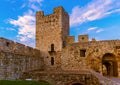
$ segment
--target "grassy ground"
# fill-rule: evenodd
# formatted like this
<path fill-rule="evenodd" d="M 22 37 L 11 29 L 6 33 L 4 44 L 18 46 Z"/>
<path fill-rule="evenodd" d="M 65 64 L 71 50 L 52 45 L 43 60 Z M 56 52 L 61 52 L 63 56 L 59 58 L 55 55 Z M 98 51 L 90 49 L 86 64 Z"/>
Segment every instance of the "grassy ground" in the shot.
<path fill-rule="evenodd" d="M 0 85 L 51 85 L 51 84 L 39 82 L 31 81 L 16 81 L 4 80 L 0 80 Z"/>

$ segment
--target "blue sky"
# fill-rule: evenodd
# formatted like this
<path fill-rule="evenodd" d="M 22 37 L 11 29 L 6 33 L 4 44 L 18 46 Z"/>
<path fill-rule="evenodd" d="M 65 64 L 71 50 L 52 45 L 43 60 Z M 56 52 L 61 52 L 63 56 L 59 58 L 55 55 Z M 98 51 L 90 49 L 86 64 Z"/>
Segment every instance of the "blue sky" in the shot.
<path fill-rule="evenodd" d="M 90 41 L 92 38 L 96 38 L 96 40 L 110 40 L 115 39 L 113 40 L 120 39 L 120 0 L 1 0 L 0 5 L 0 37 L 2 37 L 15 41 L 22 43 L 26 45 L 33 46 L 34 48 L 35 44 L 35 15 L 36 11 L 44 10 L 45 14 L 50 14 L 53 12 L 53 8 L 59 6 L 63 6 L 65 10 L 69 13 L 70 17 L 70 34 L 71 36 L 75 36 L 77 41 L 77 36 L 81 34 L 89 34 Z"/>

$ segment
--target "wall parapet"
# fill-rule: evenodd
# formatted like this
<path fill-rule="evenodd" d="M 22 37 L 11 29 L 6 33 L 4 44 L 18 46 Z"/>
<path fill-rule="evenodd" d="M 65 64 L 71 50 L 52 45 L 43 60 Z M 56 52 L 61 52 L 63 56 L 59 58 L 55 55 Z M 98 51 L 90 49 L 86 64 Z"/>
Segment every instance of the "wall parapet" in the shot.
<path fill-rule="evenodd" d="M 15 79 L 19 79 L 19 77 L 23 72 L 27 72 L 33 70 L 38 70 L 43 71 L 44 69 L 44 60 L 42 56 L 41 55 L 40 50 L 34 49 L 31 47 L 26 46 L 22 44 L 9 40 L 8 39 L 0 38 L 0 80 L 3 79 L 1 80 L 5 79 L 3 80 L 8 79 L 6 80 L 10 79 L 9 80 L 13 79 L 11 80 Z"/>
<path fill-rule="evenodd" d="M 40 50 L 38 50 L 28 46 L 26 46 L 17 42 L 14 42 L 14 41 L 3 38 L 0 38 L 0 51 L 12 53 L 21 55 L 32 56 L 37 56 L 40 55 Z M 38 55 L 36 55 L 36 54 L 37 54 Z"/>
<path fill-rule="evenodd" d="M 67 44 L 74 43 L 75 41 L 75 37 L 73 36 L 68 36 L 66 40 Z"/>
<path fill-rule="evenodd" d="M 97 44 L 105 43 L 109 43 L 109 44 L 113 45 L 117 44 L 120 45 L 120 40 L 101 40 L 97 41 L 94 37 L 90 42 L 89 40 L 89 36 L 86 34 L 82 35 L 79 35 L 78 38 L 78 42 L 75 41 L 75 36 L 68 36 L 66 39 L 67 44 L 77 44 L 75 45 L 80 44 L 85 44 L 89 45 L 90 43 L 90 45 L 94 43 L 94 45 Z"/>
<path fill-rule="evenodd" d="M 89 42 L 89 38 L 88 34 L 83 34 L 85 35 L 78 35 L 78 43 L 81 42 L 81 43 L 84 42 Z M 67 36 L 67 40 L 65 41 L 69 44 L 74 43 L 76 43 L 75 38 L 75 36 Z"/>

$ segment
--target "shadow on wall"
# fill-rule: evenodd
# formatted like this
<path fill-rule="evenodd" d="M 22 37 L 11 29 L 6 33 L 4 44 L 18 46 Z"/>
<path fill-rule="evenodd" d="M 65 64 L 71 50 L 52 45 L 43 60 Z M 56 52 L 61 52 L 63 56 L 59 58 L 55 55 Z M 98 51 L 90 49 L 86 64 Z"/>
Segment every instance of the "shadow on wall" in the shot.
<path fill-rule="evenodd" d="M 65 85 L 86 85 L 84 83 L 78 82 L 70 82 Z"/>
<path fill-rule="evenodd" d="M 114 54 L 108 53 L 107 53 L 103 56 L 102 61 L 102 72 L 104 76 L 113 76 L 117 77 L 118 75 L 118 69 L 116 68 L 118 68 L 116 59 Z"/>
<path fill-rule="evenodd" d="M 85 84 L 78 83 L 74 83 L 71 85 L 83 85 Z"/>

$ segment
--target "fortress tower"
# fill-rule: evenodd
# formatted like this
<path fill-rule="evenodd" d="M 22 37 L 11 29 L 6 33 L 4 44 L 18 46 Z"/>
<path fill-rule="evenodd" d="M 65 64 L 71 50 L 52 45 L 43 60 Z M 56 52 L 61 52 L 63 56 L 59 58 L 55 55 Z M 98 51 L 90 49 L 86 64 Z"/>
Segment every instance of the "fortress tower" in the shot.
<path fill-rule="evenodd" d="M 65 44 L 65 39 L 69 34 L 69 16 L 67 12 L 61 7 L 58 7 L 54 9 L 54 13 L 49 15 L 47 15 L 45 16 L 43 11 L 37 12 L 36 15 L 36 48 L 42 51 L 43 52 L 55 51 L 57 52 L 62 50 L 62 46 L 63 48 Z"/>

